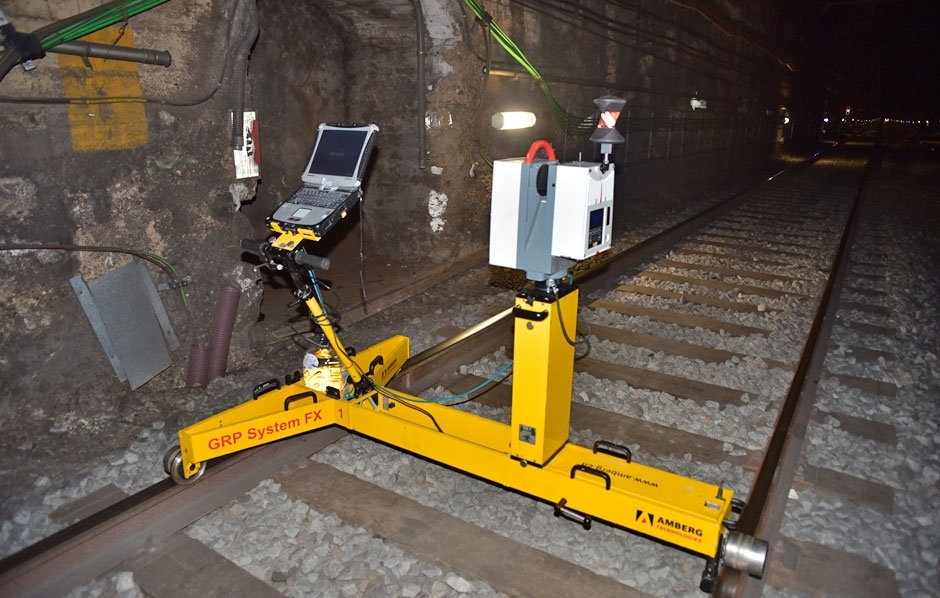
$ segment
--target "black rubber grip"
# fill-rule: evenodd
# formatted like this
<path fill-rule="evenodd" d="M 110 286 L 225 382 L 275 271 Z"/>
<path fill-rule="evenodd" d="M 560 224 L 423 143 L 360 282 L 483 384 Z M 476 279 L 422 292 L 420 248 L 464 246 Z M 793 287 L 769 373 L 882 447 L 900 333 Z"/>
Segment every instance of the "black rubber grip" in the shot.
<path fill-rule="evenodd" d="M 281 388 L 280 382 L 276 379 L 271 379 L 255 386 L 252 392 L 253 399 L 258 399 L 262 395 L 273 390 L 277 390 Z"/>
<path fill-rule="evenodd" d="M 331 263 L 329 259 L 300 252 L 298 252 L 294 255 L 294 259 L 297 264 L 325 270 L 329 270 Z"/>
<path fill-rule="evenodd" d="M 242 239 L 239 246 L 245 251 L 261 256 L 265 256 L 264 250 L 268 243 L 264 241 L 257 241 L 250 239 Z"/>
<path fill-rule="evenodd" d="M 291 403 L 307 398 L 312 398 L 314 404 L 318 404 L 318 398 L 315 392 L 310 391 L 306 391 L 286 397 L 283 404 L 286 412 L 289 408 Z"/>
<path fill-rule="evenodd" d="M 514 317 L 516 318 L 533 321 L 544 321 L 549 315 L 547 310 L 545 310 L 538 312 L 531 311 L 520 307 L 514 307 L 512 312 Z"/>

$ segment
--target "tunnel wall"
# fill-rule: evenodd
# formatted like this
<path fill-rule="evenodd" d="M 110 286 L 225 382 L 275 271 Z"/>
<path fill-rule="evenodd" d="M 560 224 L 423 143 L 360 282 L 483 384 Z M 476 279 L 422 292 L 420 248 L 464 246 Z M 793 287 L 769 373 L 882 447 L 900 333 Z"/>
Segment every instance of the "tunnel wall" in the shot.
<path fill-rule="evenodd" d="M 112 251 L 77 251 L 79 245 L 140 250 L 157 255 L 188 277 L 185 288 L 160 292 L 182 344 L 171 368 L 152 383 L 171 387 L 182 382 L 190 346 L 204 343 L 219 288 L 232 285 L 242 292 L 228 367 L 243 367 L 254 359 L 248 331 L 257 316 L 261 291 L 251 266 L 241 261 L 238 239 L 265 235 L 264 217 L 296 187 L 320 121 L 375 122 L 382 128 L 366 183 L 362 214 L 353 214 L 322 251 L 354 238 L 353 227 L 361 226 L 367 259 L 403 263 L 416 272 L 444 265 L 487 247 L 491 160 L 523 155 L 535 138 L 547 139 L 564 159 L 596 159 L 595 146 L 561 128 L 544 92 L 548 90 L 559 108 L 579 117 L 594 117 L 596 97 L 611 94 L 627 100 L 618 127 L 627 140 L 612 155 L 621 179 L 618 213 L 629 219 L 630 202 L 691 196 L 689 190 L 769 156 L 777 142 L 780 106 L 800 93 L 770 40 L 781 16 L 772 2 L 643 0 L 632 3 L 495 2 L 485 6 L 493 20 L 518 46 L 543 78 L 537 81 L 493 40 L 463 2 L 438 0 L 415 2 L 351 0 L 297 3 L 257 0 L 259 33 L 248 60 L 245 107 L 258 113 L 261 177 L 236 180 L 232 158 L 231 121 L 234 52 L 247 30 L 248 0 L 205 0 L 188 3 L 166 3 L 101 33 L 101 41 L 170 51 L 174 60 L 169 67 L 138 65 L 114 75 L 112 62 L 47 54 L 30 73 L 16 67 L 0 83 L 0 245 L 3 353 L 0 362 L 5 403 L 18 394 L 61 393 L 79 376 L 92 391 L 113 392 L 127 387 L 116 379 L 68 280 L 78 273 L 89 282 L 130 261 L 128 254 Z M 24 33 L 75 14 L 75 3 L 15 1 L 4 4 L 7 17 Z M 527 109 L 538 114 L 535 129 L 497 132 L 488 125 L 493 111 Z M 25 243 L 65 246 L 41 251 L 8 249 Z M 164 269 L 147 263 L 155 282 L 171 282 Z M 707 100 L 706 110 L 692 110 L 691 97 Z M 97 97 L 128 96 L 124 102 L 98 102 Z"/>

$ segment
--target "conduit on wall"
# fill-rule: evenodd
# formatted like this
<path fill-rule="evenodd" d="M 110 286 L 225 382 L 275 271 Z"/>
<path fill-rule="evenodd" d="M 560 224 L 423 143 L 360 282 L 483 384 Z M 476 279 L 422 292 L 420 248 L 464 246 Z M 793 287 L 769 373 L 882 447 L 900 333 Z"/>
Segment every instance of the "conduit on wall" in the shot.
<path fill-rule="evenodd" d="M 425 170 L 427 161 L 425 137 L 426 89 L 425 76 L 424 18 L 420 0 L 412 0 L 415 15 L 416 25 L 417 53 L 417 109 L 419 136 L 418 141 L 418 167 Z"/>
<path fill-rule="evenodd" d="M 247 63 L 250 51 L 257 38 L 259 31 L 257 6 L 255 0 L 246 0 L 248 12 L 246 30 L 237 50 L 234 58 L 232 86 L 232 142 L 235 150 L 242 150 L 244 146 L 244 98 L 247 75 Z"/>
<path fill-rule="evenodd" d="M 232 332 L 241 291 L 235 288 L 227 285 L 221 288 L 211 327 L 209 343 L 208 380 L 210 381 L 223 376 L 225 374 Z"/>
<path fill-rule="evenodd" d="M 194 342 L 191 348 L 189 359 L 186 382 L 188 387 L 193 388 L 204 388 L 208 380 L 208 374 L 209 358 L 210 354 L 209 350 L 197 342 Z"/>

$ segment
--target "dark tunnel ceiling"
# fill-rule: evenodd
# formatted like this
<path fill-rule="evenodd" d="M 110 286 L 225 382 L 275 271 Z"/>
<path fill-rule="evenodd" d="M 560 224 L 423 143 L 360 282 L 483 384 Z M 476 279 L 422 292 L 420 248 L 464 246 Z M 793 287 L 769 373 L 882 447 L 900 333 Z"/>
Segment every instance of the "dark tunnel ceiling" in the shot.
<path fill-rule="evenodd" d="M 940 0 L 769 0 L 777 3 L 774 11 L 788 25 L 784 28 L 797 34 L 797 38 L 777 32 L 769 46 L 781 50 L 774 56 L 790 64 L 790 53 L 798 75 L 827 88 L 828 110 L 837 110 L 843 102 L 853 106 L 853 115 L 866 117 L 925 118 L 940 120 Z M 374 0 L 322 0 L 322 5 L 353 28 L 358 37 L 375 41 L 387 36 L 387 20 L 411 19 L 413 0 L 390 0 L 377 8 Z M 670 0 L 677 5 L 709 14 L 716 12 L 709 7 L 715 0 Z M 527 2 L 509 0 L 524 7 Z M 624 3 L 631 6 L 636 0 Z"/>
<path fill-rule="evenodd" d="M 864 116 L 918 119 L 940 117 L 940 0 L 832 0 L 817 4 L 819 47 L 827 68 L 826 81 L 830 89 L 837 89 L 845 94 L 846 100 L 856 103 Z"/>
<path fill-rule="evenodd" d="M 858 115 L 871 117 L 922 118 L 940 119 L 940 0 L 770 0 L 777 3 L 775 10 L 791 31 L 798 32 L 797 46 L 804 45 L 802 49 L 790 48 L 803 59 L 794 57 L 798 73 L 826 87 L 830 110 L 840 108 L 839 104 L 849 103 Z M 379 11 L 372 0 L 322 0 L 331 12 L 353 24 L 360 36 L 370 37 L 367 32 L 383 32 L 382 17 L 410 18 L 413 0 L 388 0 Z M 710 6 L 714 0 L 671 0 L 677 5 L 692 9 Z M 786 46 L 794 42 L 791 35 L 775 40 Z M 776 58 L 786 58 L 790 52 L 782 50 Z M 528 3 L 510 0 L 523 6 Z"/>

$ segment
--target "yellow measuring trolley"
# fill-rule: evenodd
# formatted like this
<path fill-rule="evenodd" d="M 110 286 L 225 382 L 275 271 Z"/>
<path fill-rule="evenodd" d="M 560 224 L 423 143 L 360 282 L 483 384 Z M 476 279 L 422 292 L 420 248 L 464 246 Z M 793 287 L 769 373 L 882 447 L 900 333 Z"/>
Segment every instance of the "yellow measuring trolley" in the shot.
<path fill-rule="evenodd" d="M 514 307 L 514 355 L 511 418 L 508 424 L 386 388 L 410 355 L 409 338 L 396 335 L 360 352 L 347 352 L 324 311 L 313 267 L 328 267 L 326 260 L 307 254 L 295 234 L 281 233 L 270 242 L 243 241 L 242 248 L 260 254 L 271 268 L 289 273 L 328 346 L 306 356 L 302 375 L 258 384 L 248 401 L 179 431 L 179 444 L 165 455 L 164 468 L 177 483 L 186 484 L 198 479 L 211 459 L 328 426 L 338 426 L 552 504 L 556 515 L 590 528 L 593 520 L 605 521 L 703 556 L 706 562 L 700 588 L 712 592 L 722 564 L 761 577 L 767 554 L 767 543 L 734 531 L 743 503 L 728 489 L 634 462 L 629 448 L 601 440 L 586 448 L 569 442 L 570 419 L 578 291 L 567 275 L 567 266 L 586 256 L 569 250 L 553 257 L 552 241 L 523 239 L 491 247 L 491 263 L 524 269 L 534 283 L 517 295 Z M 561 202 L 558 190 L 588 190 L 580 201 L 584 225 L 575 235 L 586 253 L 608 245 L 614 169 L 598 164 L 559 165 L 550 152 L 548 161 L 534 159 L 497 161 L 494 168 L 493 219 L 496 228 L 505 225 L 507 211 L 520 222 L 515 231 L 528 235 L 546 219 L 545 205 Z M 548 260 L 518 250 L 540 244 Z M 491 242 L 512 236 L 505 231 L 491 230 Z M 580 226 L 570 213 L 563 220 Z"/>

